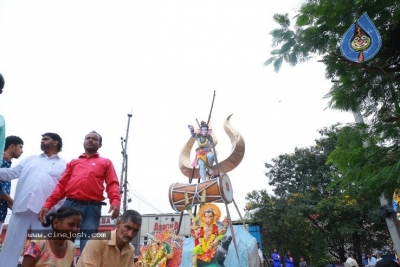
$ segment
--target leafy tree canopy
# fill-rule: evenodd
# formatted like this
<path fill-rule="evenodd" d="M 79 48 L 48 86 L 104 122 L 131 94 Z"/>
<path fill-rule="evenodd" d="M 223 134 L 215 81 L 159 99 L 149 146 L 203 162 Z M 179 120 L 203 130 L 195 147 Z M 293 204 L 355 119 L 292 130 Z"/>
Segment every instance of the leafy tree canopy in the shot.
<path fill-rule="evenodd" d="M 264 237 L 270 250 L 274 247 L 289 249 L 294 256 L 303 255 L 307 257 L 313 265 L 321 265 L 328 262 L 330 257 L 344 262 L 349 251 L 354 251 L 360 261 L 362 253 L 385 245 L 388 239 L 388 235 L 384 221 L 377 216 L 379 204 L 375 198 L 371 201 L 358 195 L 356 187 L 350 187 L 346 190 L 330 185 L 331 180 L 340 174 L 332 162 L 326 164 L 327 158 L 335 148 L 341 128 L 336 125 L 319 131 L 321 136 L 313 146 L 305 148 L 296 148 L 294 153 L 280 155 L 265 165 L 267 169 L 266 175 L 269 179 L 269 184 L 274 187 L 275 196 L 269 196 L 265 190 L 251 192 L 247 196 L 247 210 L 253 219 L 262 222 Z"/>
<path fill-rule="evenodd" d="M 326 67 L 326 78 L 333 82 L 332 87 L 326 97 L 330 99 L 329 107 L 345 111 L 360 111 L 364 118 L 368 118 L 367 125 L 362 129 L 353 125 L 339 137 L 338 149 L 331 159 L 343 171 L 344 181 L 351 182 L 360 185 L 359 191 L 365 195 L 377 196 L 382 191 L 386 192 L 388 197 L 399 184 L 400 141 L 399 137 L 400 123 L 400 94 L 399 90 L 400 70 L 400 1 L 396 0 L 307 0 L 302 3 L 292 21 L 287 14 L 276 14 L 273 18 L 279 24 L 278 28 L 272 31 L 274 49 L 265 65 L 272 64 L 277 73 L 284 61 L 293 66 L 317 56 Z M 378 29 L 382 39 L 382 47 L 376 56 L 367 62 L 357 63 L 349 61 L 340 54 L 340 41 L 343 35 L 347 30 L 365 11 Z"/>

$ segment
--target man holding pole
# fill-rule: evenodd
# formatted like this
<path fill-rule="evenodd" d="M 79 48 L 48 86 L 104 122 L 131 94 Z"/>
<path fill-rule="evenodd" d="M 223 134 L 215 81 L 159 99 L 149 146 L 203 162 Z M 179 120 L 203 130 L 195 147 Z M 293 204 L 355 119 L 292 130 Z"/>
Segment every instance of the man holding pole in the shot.
<path fill-rule="evenodd" d="M 200 129 L 196 134 L 192 125 L 189 125 L 188 128 L 190 129 L 192 137 L 195 138 L 199 146 L 196 150 L 196 157 L 192 164 L 192 168 L 193 167 L 199 166 L 199 170 L 200 176 L 203 182 L 205 182 L 207 177 L 214 178 L 218 177 L 218 175 L 214 175 L 213 167 L 215 156 L 212 150 L 213 146 L 213 140 L 211 135 L 211 131 L 208 126 L 206 122 L 202 121 L 200 125 Z"/>

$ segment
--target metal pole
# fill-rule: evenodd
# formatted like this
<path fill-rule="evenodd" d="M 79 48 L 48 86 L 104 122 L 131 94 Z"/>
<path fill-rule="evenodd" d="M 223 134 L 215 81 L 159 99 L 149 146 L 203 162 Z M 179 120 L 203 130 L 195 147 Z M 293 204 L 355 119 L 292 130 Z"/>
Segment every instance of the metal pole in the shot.
<path fill-rule="evenodd" d="M 123 144 L 122 143 L 123 151 L 122 150 L 123 157 L 122 168 L 120 182 L 120 193 L 126 195 L 126 191 L 122 191 L 125 190 L 126 190 L 126 186 L 124 183 L 124 175 L 126 171 L 127 157 L 127 152 L 126 154 L 128 140 L 130 123 L 130 120 L 132 116 L 132 114 L 127 114 L 128 118 L 127 130 L 126 131 L 126 136 L 125 140 L 122 140 Z"/>
<path fill-rule="evenodd" d="M 400 251 L 400 226 L 398 221 L 396 217 L 396 213 L 392 213 L 390 217 L 385 217 L 386 221 L 389 232 L 395 249 L 398 254 Z M 358 110 L 357 112 L 353 112 L 353 115 L 357 124 L 363 124 L 364 122 L 362 115 Z M 389 200 L 382 194 L 380 198 L 379 199 L 381 206 L 389 206 L 391 205 L 391 201 L 387 201 Z M 364 146 L 369 146 L 370 144 L 366 142 L 365 141 Z"/>
<path fill-rule="evenodd" d="M 123 206 L 123 211 L 124 213 L 127 209 L 127 180 L 128 164 L 128 155 L 126 155 L 126 159 L 125 172 L 125 178 L 123 186 L 124 187 L 124 191 Z"/>

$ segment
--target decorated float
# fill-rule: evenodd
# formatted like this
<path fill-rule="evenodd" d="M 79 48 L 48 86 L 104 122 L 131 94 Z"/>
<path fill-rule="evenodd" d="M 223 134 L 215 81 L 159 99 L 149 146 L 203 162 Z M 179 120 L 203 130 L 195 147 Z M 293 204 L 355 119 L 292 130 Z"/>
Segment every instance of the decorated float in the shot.
<path fill-rule="evenodd" d="M 168 241 L 163 240 L 161 235 L 149 235 L 150 240 L 154 240 L 141 249 L 140 266 L 168 267 L 185 266 L 199 267 L 204 266 L 211 267 L 260 266 L 257 248 L 257 241 L 248 232 L 244 226 L 232 226 L 228 205 L 233 203 L 240 217 L 243 221 L 234 199 L 232 185 L 228 173 L 237 167 L 243 159 L 245 150 L 245 142 L 240 133 L 231 126 L 229 121 L 232 115 L 228 116 L 224 123 L 224 129 L 231 141 L 232 148 L 230 155 L 225 159 L 219 162 L 215 148 L 218 142 L 217 138 L 212 130 L 210 121 L 215 95 L 215 91 L 210 112 L 207 121 L 196 122 L 198 127 L 189 124 L 190 137 L 184 146 L 179 157 L 179 166 L 182 174 L 188 178 L 188 182 L 177 182 L 172 184 L 168 191 L 169 202 L 173 210 L 181 213 L 181 218 L 185 212 L 191 216 L 191 237 L 179 239 L 180 226 L 175 232 L 168 234 L 174 237 Z M 227 215 L 221 219 L 221 211 L 217 204 L 224 204 Z M 197 144 L 194 159 L 189 158 L 196 142 Z M 239 233 L 239 244 L 237 238 L 237 233 Z M 176 243 L 172 240 L 181 240 Z"/>

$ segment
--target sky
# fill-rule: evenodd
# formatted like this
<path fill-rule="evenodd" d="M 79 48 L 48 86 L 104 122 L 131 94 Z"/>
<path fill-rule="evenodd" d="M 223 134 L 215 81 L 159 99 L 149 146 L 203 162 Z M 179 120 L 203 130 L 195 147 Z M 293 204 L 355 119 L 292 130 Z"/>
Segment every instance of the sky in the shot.
<path fill-rule="evenodd" d="M 233 220 L 245 215 L 246 194 L 252 191 L 265 189 L 273 193 L 266 177 L 264 163 L 282 154 L 294 152 L 295 147 L 310 147 L 319 136 L 317 130 L 338 122 L 347 123 L 354 121 L 352 114 L 326 108 L 329 99 L 324 99 L 332 84 L 324 78 L 324 65 L 315 59 L 294 67 L 284 64 L 280 72 L 275 74 L 272 66 L 263 66 L 273 48 L 270 33 L 277 26 L 272 17 L 275 13 L 289 13 L 292 19 L 299 4 L 298 0 L 280 1 L 163 1 L 159 0 L 137 1 L 72 0 L 64 1 L 38 0 L 2 0 L 0 4 L 0 71 L 5 77 L 6 85 L 0 99 L 0 112 L 7 122 L 6 135 L 19 135 L 24 141 L 24 153 L 14 164 L 27 156 L 40 154 L 41 133 L 56 132 L 62 137 L 64 144 L 61 156 L 69 161 L 83 153 L 83 139 L 88 132 L 95 130 L 103 136 L 103 146 L 99 151 L 101 155 L 111 159 L 120 178 L 122 168 L 121 137 L 127 137 L 128 114 L 132 114 L 127 142 L 129 203 L 127 208 L 137 210 L 143 214 L 174 213 L 168 198 L 170 186 L 175 183 L 189 183 L 188 178 L 181 174 L 178 163 L 179 153 L 190 136 L 187 124 L 196 125 L 196 120 L 207 120 L 214 91 L 216 95 L 211 120 L 217 140 L 218 161 L 222 161 L 231 153 L 230 141 L 223 129 L 224 120 L 231 114 L 230 125 L 243 135 L 246 146 L 245 156 L 240 165 L 228 174 L 232 184 L 234 198 L 239 210 L 232 203 L 227 206 Z M 219 203 L 223 217 L 227 214 L 225 206 Z M 107 216 L 108 208 L 103 208 L 102 213 Z M 17 180 L 12 185 L 13 196 Z"/>

